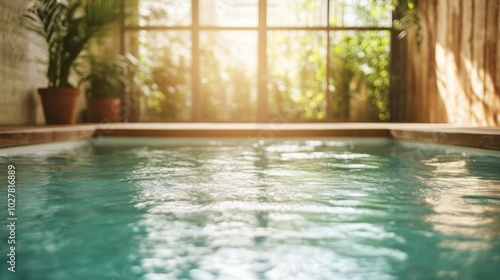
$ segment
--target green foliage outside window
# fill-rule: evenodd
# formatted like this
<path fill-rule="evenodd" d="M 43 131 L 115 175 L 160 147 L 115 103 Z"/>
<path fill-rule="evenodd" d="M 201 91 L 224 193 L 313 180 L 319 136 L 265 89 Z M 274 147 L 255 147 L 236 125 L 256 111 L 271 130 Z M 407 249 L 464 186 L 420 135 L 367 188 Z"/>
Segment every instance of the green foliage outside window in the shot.
<path fill-rule="evenodd" d="M 137 36 L 141 44 L 139 58 L 143 66 L 140 75 L 141 81 L 144 86 L 147 120 L 156 121 L 179 121 L 188 120 L 189 116 L 189 100 L 191 91 L 190 84 L 191 69 L 190 66 L 190 46 L 185 34 L 181 34 L 174 32 L 148 32 L 142 31 Z"/>
<path fill-rule="evenodd" d="M 350 120 L 350 101 L 354 94 L 366 94 L 371 120 L 388 120 L 389 116 L 389 94 L 390 81 L 389 66 L 389 52 L 390 36 L 388 32 L 365 31 L 366 32 L 345 32 L 339 36 L 341 39 L 332 46 L 331 54 L 329 90 L 332 100 L 332 118 L 338 120 Z"/>
<path fill-rule="evenodd" d="M 204 32 L 201 37 L 200 44 L 200 88 L 202 108 L 202 116 L 204 121 L 236 121 L 247 122 L 256 120 L 256 69 L 249 65 L 249 61 L 238 58 L 240 52 L 250 52 L 249 56 L 254 55 L 256 60 L 256 33 L 252 32 L 247 34 L 228 32 L 225 31 L 221 32 Z M 255 41 L 255 44 L 245 44 L 238 40 L 227 42 L 227 38 L 235 39 L 234 38 L 242 37 L 250 41 Z"/>
<path fill-rule="evenodd" d="M 327 31 L 271 30 L 267 32 L 267 81 L 268 109 L 271 120 L 304 121 L 330 120 L 337 121 L 383 121 L 389 119 L 389 98 L 390 76 L 389 67 L 390 45 L 390 31 L 366 31 L 360 30 L 332 31 L 328 34 L 330 47 L 327 51 Z M 244 62 L 232 61 L 217 37 L 225 31 L 214 31 L 206 40 L 200 32 L 199 56 L 200 66 L 200 92 L 203 121 L 256 121 L 256 87 L 258 75 L 247 68 Z M 192 52 L 188 37 L 170 36 L 160 40 L 152 35 L 159 31 L 140 31 L 141 59 L 149 69 L 141 75 L 146 88 L 148 111 L 157 120 L 188 120 L 191 94 L 191 58 L 183 54 Z M 366 26 L 390 26 L 390 14 L 394 6 L 394 0 L 361 0 L 355 1 L 339 0 L 330 2 L 330 18 L 326 19 L 317 6 L 322 1 L 300 0 L 303 20 L 317 26 L 341 26 L 360 21 Z M 238 39 L 228 43 L 238 45 Z M 256 50 L 252 59 L 257 60 Z"/>
<path fill-rule="evenodd" d="M 268 34 L 268 71 L 269 79 L 268 92 L 271 118 L 285 120 L 320 120 L 326 117 L 325 105 L 326 52 L 326 38 L 324 33 L 295 31 L 297 32 L 287 32 L 277 31 Z"/>

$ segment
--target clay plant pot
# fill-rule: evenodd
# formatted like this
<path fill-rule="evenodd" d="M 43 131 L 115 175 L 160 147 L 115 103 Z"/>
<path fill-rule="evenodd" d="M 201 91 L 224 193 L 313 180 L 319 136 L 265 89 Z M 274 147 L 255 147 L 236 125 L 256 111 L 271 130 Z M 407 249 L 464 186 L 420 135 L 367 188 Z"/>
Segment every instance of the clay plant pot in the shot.
<path fill-rule="evenodd" d="M 120 98 L 116 97 L 117 98 L 99 98 L 91 97 L 87 99 L 87 104 L 88 118 L 89 122 L 95 123 L 106 122 L 119 122 L 120 118 L 120 107 L 121 103 Z"/>
<path fill-rule="evenodd" d="M 78 88 L 66 87 L 60 88 L 42 88 L 38 89 L 38 94 L 39 92 L 41 98 L 43 110 L 45 118 L 46 124 L 71 124 L 75 123 L 76 108 L 80 91 Z"/>

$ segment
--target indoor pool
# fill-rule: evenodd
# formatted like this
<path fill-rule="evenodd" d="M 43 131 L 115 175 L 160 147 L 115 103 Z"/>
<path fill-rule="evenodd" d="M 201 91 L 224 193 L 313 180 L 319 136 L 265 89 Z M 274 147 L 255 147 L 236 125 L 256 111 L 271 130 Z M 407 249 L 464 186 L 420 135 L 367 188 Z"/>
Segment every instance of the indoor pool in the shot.
<path fill-rule="evenodd" d="M 13 150 L 0 150 L 0 169 L 2 207 L 0 211 L 2 260 L 0 279 L 72 280 L 129 279 L 498 279 L 500 272 L 500 152 L 461 149 L 457 147 L 427 145 L 383 139 L 285 139 L 281 140 L 235 139 L 168 139 L 108 138 L 65 145 L 49 145 Z M 7 238 L 11 233 L 7 213 L 7 177 L 9 164 L 16 169 L 15 234 L 15 273 L 10 272 Z"/>

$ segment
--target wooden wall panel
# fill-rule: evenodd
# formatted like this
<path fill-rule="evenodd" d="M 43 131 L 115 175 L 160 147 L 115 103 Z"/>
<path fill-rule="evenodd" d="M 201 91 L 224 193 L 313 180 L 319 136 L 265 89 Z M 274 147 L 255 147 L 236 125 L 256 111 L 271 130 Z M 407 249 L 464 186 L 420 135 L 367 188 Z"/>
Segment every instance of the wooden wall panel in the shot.
<path fill-rule="evenodd" d="M 499 42 L 500 30 L 500 0 L 431 0 L 427 1 L 419 1 L 418 9 L 421 22 L 421 32 L 423 39 L 422 44 L 417 44 L 417 33 L 415 29 L 409 30 L 408 34 L 405 39 L 406 50 L 406 113 L 405 120 L 412 122 L 447 122 L 465 125 L 500 125 L 500 46 Z"/>

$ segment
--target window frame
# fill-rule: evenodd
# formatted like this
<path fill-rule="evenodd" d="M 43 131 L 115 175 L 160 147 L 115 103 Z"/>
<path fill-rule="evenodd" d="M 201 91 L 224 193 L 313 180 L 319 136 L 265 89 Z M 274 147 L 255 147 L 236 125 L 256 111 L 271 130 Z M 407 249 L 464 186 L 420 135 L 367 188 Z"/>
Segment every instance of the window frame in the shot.
<path fill-rule="evenodd" d="M 395 35 L 393 26 L 388 27 L 380 26 L 358 26 L 354 27 L 346 26 L 331 26 L 329 21 L 330 19 L 330 9 L 331 1 L 327 0 L 326 14 L 327 22 L 327 26 L 320 26 L 308 27 L 304 26 L 290 27 L 267 26 L 267 0 L 258 0 L 258 22 L 257 26 L 247 27 L 239 26 L 237 27 L 200 25 L 199 17 L 200 13 L 199 4 L 199 0 L 191 0 L 191 25 L 177 26 L 158 25 L 138 26 L 128 26 L 125 22 L 125 16 L 121 22 L 120 47 L 122 55 L 125 51 L 125 41 L 126 33 L 132 31 L 191 31 L 191 105 L 190 120 L 187 122 L 203 122 L 200 85 L 201 81 L 200 76 L 200 59 L 199 44 L 200 32 L 209 31 L 256 31 L 258 40 L 257 55 L 258 55 L 257 78 L 257 114 L 256 119 L 258 123 L 269 123 L 274 121 L 270 119 L 268 108 L 268 89 L 267 72 L 268 68 L 267 57 L 267 37 L 268 31 L 322 31 L 326 32 L 326 69 L 330 69 L 331 47 L 330 35 L 332 31 L 390 31 L 389 60 L 389 69 L 393 68 L 392 62 L 393 50 L 393 39 Z M 332 114 L 326 114 L 326 118 L 322 120 L 291 120 L 285 119 L 279 121 L 290 123 L 310 123 L 333 122 Z M 326 71 L 326 76 L 324 81 L 326 90 L 325 97 L 330 94 L 327 84 L 331 75 L 330 71 Z M 330 98 L 326 98 L 326 112 L 331 112 L 333 105 Z M 121 13 L 125 14 L 126 4 L 122 1 Z M 215 122 L 228 122 L 243 123 L 242 121 L 212 121 Z M 391 100 L 391 89 L 388 93 Z"/>

